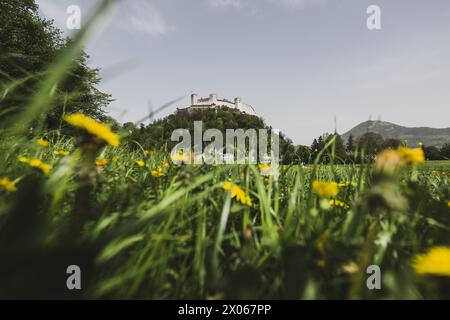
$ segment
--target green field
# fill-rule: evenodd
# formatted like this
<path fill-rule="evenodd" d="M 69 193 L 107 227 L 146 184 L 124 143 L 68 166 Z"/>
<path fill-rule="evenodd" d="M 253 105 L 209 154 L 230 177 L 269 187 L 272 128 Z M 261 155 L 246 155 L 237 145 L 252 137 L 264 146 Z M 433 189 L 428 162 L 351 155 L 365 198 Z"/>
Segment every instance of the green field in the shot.
<path fill-rule="evenodd" d="M 429 170 L 444 171 L 449 172 L 450 170 L 450 161 L 448 160 L 444 160 L 442 161 L 428 161 L 420 165 L 419 168 L 421 170 Z"/>
<path fill-rule="evenodd" d="M 288 298 L 323 299 L 403 298 L 449 298 L 449 279 L 443 276 L 415 274 L 411 264 L 414 256 L 436 246 L 449 246 L 450 210 L 448 203 L 449 197 L 450 162 L 427 162 L 418 166 L 401 168 L 394 174 L 376 174 L 371 165 L 321 166 L 282 166 L 279 176 L 263 176 L 257 166 L 214 166 L 174 165 L 166 153 L 131 149 L 125 145 L 115 149 L 110 147 L 99 149 L 95 158 L 91 158 L 70 140 L 54 137 L 48 147 L 37 146 L 35 138 L 24 140 L 1 140 L 1 175 L 14 180 L 17 191 L 0 193 L 1 252 L 2 260 L 0 267 L 1 284 L 0 293 L 2 297 L 78 297 L 77 293 L 69 292 L 62 287 L 56 274 L 63 274 L 67 265 L 76 264 L 83 270 L 83 298 L 151 298 L 164 299 L 187 298 L 215 299 L 226 298 Z M 351 184 L 339 188 L 338 195 L 321 199 L 311 189 L 312 182 L 318 180 Z M 382 290 L 369 290 L 366 286 L 366 267 L 373 264 L 380 266 L 382 273 Z M 251 200 L 251 206 L 242 203 L 222 187 L 227 180 L 240 187 Z M 23 156 L 40 159 L 53 167 L 49 174 L 17 160 Z M 68 151 L 68 156 L 54 155 L 55 151 Z M 104 163 L 93 164 L 95 159 L 108 159 Z"/>

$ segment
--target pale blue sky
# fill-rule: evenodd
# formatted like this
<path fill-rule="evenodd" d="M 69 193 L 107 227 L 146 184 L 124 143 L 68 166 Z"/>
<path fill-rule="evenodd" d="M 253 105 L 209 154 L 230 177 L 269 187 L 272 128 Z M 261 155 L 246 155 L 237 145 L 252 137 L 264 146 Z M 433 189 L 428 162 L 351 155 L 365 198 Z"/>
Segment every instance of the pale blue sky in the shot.
<path fill-rule="evenodd" d="M 173 112 L 177 106 L 187 105 L 192 90 L 203 96 L 213 92 L 224 98 L 242 97 L 244 101 L 253 105 L 257 112 L 270 125 L 284 132 L 298 144 L 310 144 L 313 138 L 325 132 L 333 132 L 336 115 L 338 131 L 342 133 L 370 117 L 409 126 L 450 127 L 450 0 L 139 0 L 122 0 L 114 11 L 102 32 L 87 45 L 91 66 L 100 67 L 105 80 L 99 88 L 112 94 L 117 101 L 112 104 L 110 114 L 122 122 L 138 120 L 148 113 L 147 101 L 151 100 L 155 108 L 180 96 L 187 96 L 182 102 L 166 110 L 160 116 Z M 73 4 L 80 5 L 84 19 L 98 0 L 38 0 L 42 14 L 55 19 L 55 23 L 68 34 L 65 24 L 67 6 Z M 366 26 L 366 8 L 373 3 L 381 7 L 382 31 L 369 31 Z"/>

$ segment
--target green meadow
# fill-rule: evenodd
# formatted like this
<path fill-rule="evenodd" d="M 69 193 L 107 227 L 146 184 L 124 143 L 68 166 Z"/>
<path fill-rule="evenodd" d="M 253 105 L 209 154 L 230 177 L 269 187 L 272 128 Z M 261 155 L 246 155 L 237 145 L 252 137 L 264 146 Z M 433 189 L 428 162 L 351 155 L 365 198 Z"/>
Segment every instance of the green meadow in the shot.
<path fill-rule="evenodd" d="M 175 165 L 167 153 L 160 151 L 131 150 L 125 144 L 117 148 L 101 146 L 91 160 L 73 138 L 59 138 L 55 135 L 46 148 L 35 143 L 40 136 L 27 139 L 3 139 L 1 143 L 1 173 L 15 183 L 15 192 L 2 191 L 0 213 L 2 263 L 0 269 L 1 285 L 0 294 L 4 297 L 51 297 L 169 299 L 184 298 L 215 299 L 227 298 L 252 299 L 266 298 L 313 299 L 393 299 L 448 298 L 449 278 L 440 274 L 416 274 L 412 263 L 415 256 L 425 253 L 429 248 L 449 245 L 450 211 L 448 204 L 449 194 L 450 162 L 428 162 L 415 166 L 397 168 L 395 173 L 376 173 L 373 165 L 341 165 L 281 166 L 278 175 L 266 176 L 258 166 L 248 165 L 218 166 L 196 165 Z M 66 267 L 73 264 L 80 266 L 83 276 L 83 288 L 81 292 L 66 290 Z M 336 195 L 329 198 L 320 198 L 311 187 L 313 181 L 335 182 L 341 185 Z M 380 265 L 382 283 L 381 290 L 369 290 L 366 283 L 369 276 L 366 271 L 369 265 Z M 231 191 L 224 188 L 224 182 L 230 182 L 251 198 L 251 204 L 243 204 Z M 42 168 L 18 161 L 20 157 L 39 160 L 52 167 L 47 175 Z M 83 174 L 87 167 L 89 172 L 88 179 Z"/>
<path fill-rule="evenodd" d="M 107 125 L 108 119 L 76 118 L 74 114 L 91 112 L 76 87 L 70 92 L 59 89 L 74 72 L 71 68 L 96 20 L 104 14 L 112 1 L 104 1 L 85 26 L 43 71 L 15 77 L 6 76 L 2 69 L 0 128 L 0 298 L 143 299 L 449 299 L 450 293 L 450 161 L 425 162 L 419 149 L 389 150 L 360 164 L 335 165 L 335 139 L 331 138 L 310 165 L 281 165 L 277 174 L 266 175 L 263 165 L 199 165 L 177 164 L 164 149 L 149 150 L 128 137 L 126 130 Z M 81 290 L 69 290 L 71 273 L 66 268 L 74 265 L 81 269 Z M 70 101 L 77 101 L 76 108 L 67 111 Z M 2 62 L 11 60 L 13 55 L 2 54 Z M 32 89 L 21 87 L 31 79 L 33 83 Z M 330 161 L 325 165 L 319 161 L 325 154 Z M 50 130 L 45 117 L 51 118 L 54 125 Z M 379 267 L 379 273 L 371 271 L 370 265 Z"/>

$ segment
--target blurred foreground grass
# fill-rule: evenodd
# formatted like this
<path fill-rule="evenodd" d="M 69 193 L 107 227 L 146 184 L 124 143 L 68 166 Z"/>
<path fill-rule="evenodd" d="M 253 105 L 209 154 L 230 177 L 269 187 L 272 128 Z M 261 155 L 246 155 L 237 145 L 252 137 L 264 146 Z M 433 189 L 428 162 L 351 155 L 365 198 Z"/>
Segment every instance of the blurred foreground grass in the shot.
<path fill-rule="evenodd" d="M 448 246 L 450 222 L 449 194 L 450 162 L 428 162 L 415 167 L 404 167 L 397 174 L 377 175 L 371 165 L 352 165 L 282 166 L 278 176 L 263 176 L 261 167 L 248 165 L 214 166 L 175 165 L 164 151 L 131 149 L 126 144 L 118 148 L 99 148 L 90 182 L 78 179 L 86 161 L 75 140 L 52 135 L 27 140 L 1 139 L 1 175 L 14 183 L 16 191 L 1 190 L 0 221 L 0 297 L 154 298 L 163 299 L 186 298 L 295 298 L 318 299 L 375 298 L 449 298 L 449 278 L 442 275 L 416 275 L 411 264 L 414 256 L 436 246 Z M 82 272 L 83 291 L 70 291 L 65 288 L 66 268 L 70 264 L 80 265 Z M 368 290 L 366 286 L 366 267 L 372 264 L 380 265 L 382 272 L 382 290 Z M 313 181 L 336 182 L 338 193 L 318 196 L 311 187 Z M 251 199 L 251 206 L 244 204 L 222 187 L 224 182 L 230 182 Z M 18 161 L 21 157 L 39 160 L 52 167 L 47 176 L 41 167 Z M 87 199 L 76 198 L 84 183 L 93 183 Z M 39 138 L 49 141 L 49 146 L 37 143 Z"/>

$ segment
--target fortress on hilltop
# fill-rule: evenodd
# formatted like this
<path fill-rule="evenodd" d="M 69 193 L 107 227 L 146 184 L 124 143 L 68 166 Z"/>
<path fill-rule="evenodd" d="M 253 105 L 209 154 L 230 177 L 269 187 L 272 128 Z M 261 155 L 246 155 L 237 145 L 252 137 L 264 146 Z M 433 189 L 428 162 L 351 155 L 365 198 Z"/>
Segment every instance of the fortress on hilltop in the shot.
<path fill-rule="evenodd" d="M 224 107 L 234 111 L 240 112 L 251 115 L 256 115 L 254 108 L 250 105 L 246 103 L 242 102 L 241 98 L 235 98 L 233 102 L 226 99 L 218 99 L 217 94 L 210 94 L 208 98 L 199 98 L 197 94 L 193 93 L 191 96 L 191 103 L 189 107 L 183 108 L 177 108 L 177 112 L 190 112 L 198 110 L 212 109 L 217 110 Z"/>

